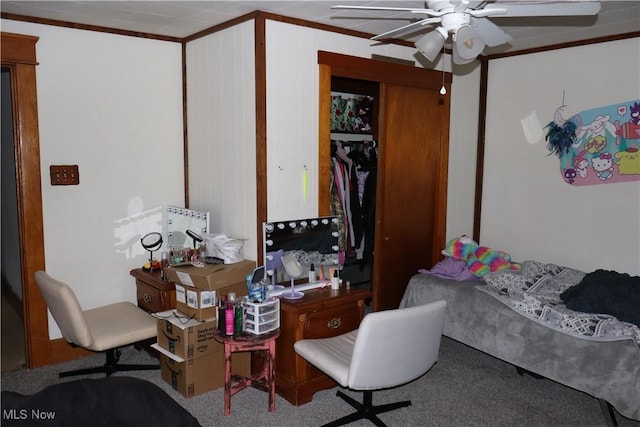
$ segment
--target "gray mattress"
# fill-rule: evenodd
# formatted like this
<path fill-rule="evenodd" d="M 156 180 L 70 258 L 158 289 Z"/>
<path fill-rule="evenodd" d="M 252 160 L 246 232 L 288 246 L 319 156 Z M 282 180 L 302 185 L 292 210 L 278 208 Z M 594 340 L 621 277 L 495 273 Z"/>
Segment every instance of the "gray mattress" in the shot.
<path fill-rule="evenodd" d="M 560 332 L 528 319 L 487 294 L 474 288 L 484 282 L 463 282 L 440 278 L 427 274 L 416 274 L 410 281 L 400 304 L 401 308 L 419 305 L 443 299 L 448 302 L 443 334 L 451 338 L 512 364 L 608 402 L 621 414 L 631 419 L 640 420 L 640 349 L 634 340 L 629 339 L 605 342 L 583 339 Z"/>

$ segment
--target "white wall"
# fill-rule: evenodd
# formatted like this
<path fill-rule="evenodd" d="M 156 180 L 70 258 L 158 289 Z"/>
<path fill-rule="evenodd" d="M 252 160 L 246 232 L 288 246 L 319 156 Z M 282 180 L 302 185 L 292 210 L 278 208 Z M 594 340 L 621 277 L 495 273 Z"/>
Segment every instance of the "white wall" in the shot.
<path fill-rule="evenodd" d="M 255 86 L 254 23 L 250 21 L 193 41 L 187 44 L 187 87 L 189 182 L 189 196 L 190 208 L 211 213 L 211 233 L 222 233 L 235 238 L 247 239 L 243 249 L 244 259 L 257 260 L 257 245 L 256 162 Z"/>
<path fill-rule="evenodd" d="M 447 203 L 447 215 L 446 240 L 465 234 L 469 236 L 473 235 L 475 200 L 475 178 L 477 162 L 478 123 L 480 94 L 480 67 L 478 61 L 462 66 L 454 66 L 454 72 L 452 86 L 450 121 Z"/>
<path fill-rule="evenodd" d="M 578 112 L 640 98 L 640 39 L 636 38 L 489 61 L 485 164 L 480 244 L 507 251 L 517 260 L 536 260 L 570 266 L 587 272 L 601 268 L 640 275 L 640 182 L 634 182 L 586 186 L 572 186 L 564 183 L 560 176 L 558 158 L 548 153 L 543 137 L 533 144 L 527 142 L 520 121 L 531 114 L 537 115 L 542 128 L 552 121 L 554 112 L 562 103 L 565 90 L 566 119 Z"/>
<path fill-rule="evenodd" d="M 166 205 L 182 205 L 184 201 L 181 59 L 181 46 L 175 43 L 5 20 L 1 20 L 3 31 L 37 36 L 37 80 L 46 268 L 50 274 L 71 285 L 84 309 L 122 300 L 135 301 L 135 284 L 128 271 L 142 265 L 147 257 L 139 243 L 140 236 L 150 231 L 162 231 L 162 214 Z M 51 186 L 48 171 L 51 164 L 79 164 L 80 185 L 76 186 Z M 55 322 L 50 318 L 50 338 L 61 337 Z"/>

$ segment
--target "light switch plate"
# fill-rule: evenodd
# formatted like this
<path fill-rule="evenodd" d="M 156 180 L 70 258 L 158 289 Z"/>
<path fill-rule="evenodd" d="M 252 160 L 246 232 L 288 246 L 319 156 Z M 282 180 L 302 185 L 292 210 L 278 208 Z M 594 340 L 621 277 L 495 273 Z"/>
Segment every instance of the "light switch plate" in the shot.
<path fill-rule="evenodd" d="M 50 168 L 51 185 L 79 185 L 79 174 L 78 165 L 51 165 Z"/>

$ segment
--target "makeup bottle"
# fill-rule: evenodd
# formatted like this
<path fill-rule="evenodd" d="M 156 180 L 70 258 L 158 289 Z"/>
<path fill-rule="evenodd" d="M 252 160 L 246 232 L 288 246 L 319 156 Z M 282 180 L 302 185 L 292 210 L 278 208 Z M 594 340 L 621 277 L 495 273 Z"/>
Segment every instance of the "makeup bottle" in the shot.
<path fill-rule="evenodd" d="M 333 276 L 331 279 L 331 289 L 334 290 L 339 290 L 340 278 L 339 280 L 338 273 L 338 269 L 336 268 L 333 272 Z"/>
<path fill-rule="evenodd" d="M 218 332 L 221 336 L 226 334 L 225 318 L 226 302 L 225 298 L 220 298 L 218 308 Z"/>
<path fill-rule="evenodd" d="M 227 305 L 225 311 L 225 334 L 228 336 L 234 336 L 234 328 L 235 316 L 233 303 L 231 301 L 227 301 Z"/>
<path fill-rule="evenodd" d="M 166 271 L 169 267 L 170 264 L 169 259 L 169 253 L 165 251 L 164 250 L 161 254 L 161 278 L 164 282 L 165 281 L 169 280 L 169 278 Z"/>
<path fill-rule="evenodd" d="M 316 276 L 314 264 L 311 264 L 309 270 L 309 283 L 313 283 L 316 282 Z"/>
<path fill-rule="evenodd" d="M 236 304 L 234 308 L 234 335 L 237 336 L 241 335 L 243 331 L 243 326 L 244 308 L 241 301 L 236 301 Z"/>

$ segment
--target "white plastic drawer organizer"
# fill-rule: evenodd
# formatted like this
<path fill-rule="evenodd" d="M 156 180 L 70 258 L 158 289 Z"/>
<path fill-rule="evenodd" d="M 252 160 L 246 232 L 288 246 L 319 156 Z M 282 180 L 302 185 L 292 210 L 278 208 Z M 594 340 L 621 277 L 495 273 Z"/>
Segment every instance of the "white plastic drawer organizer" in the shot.
<path fill-rule="evenodd" d="M 274 300 L 263 303 L 246 303 L 246 317 L 244 327 L 246 332 L 258 335 L 267 333 L 280 327 L 280 300 L 276 298 Z"/>

